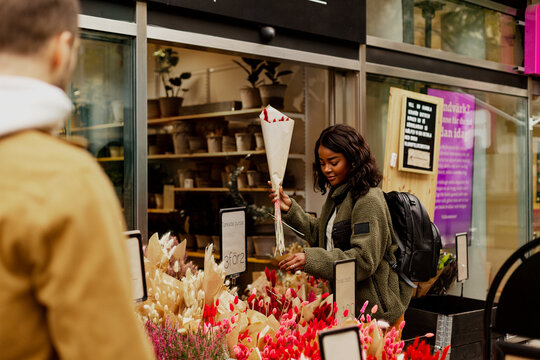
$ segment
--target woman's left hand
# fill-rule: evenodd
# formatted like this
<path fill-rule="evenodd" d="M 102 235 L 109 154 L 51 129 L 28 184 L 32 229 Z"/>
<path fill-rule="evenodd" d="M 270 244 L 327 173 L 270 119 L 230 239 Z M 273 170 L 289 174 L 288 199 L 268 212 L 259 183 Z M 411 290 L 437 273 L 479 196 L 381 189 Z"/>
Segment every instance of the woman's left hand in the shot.
<path fill-rule="evenodd" d="M 287 271 L 290 271 L 295 272 L 299 270 L 303 270 L 305 266 L 306 262 L 306 254 L 303 252 L 299 252 L 301 253 L 296 253 L 281 261 L 279 264 L 280 269 Z"/>

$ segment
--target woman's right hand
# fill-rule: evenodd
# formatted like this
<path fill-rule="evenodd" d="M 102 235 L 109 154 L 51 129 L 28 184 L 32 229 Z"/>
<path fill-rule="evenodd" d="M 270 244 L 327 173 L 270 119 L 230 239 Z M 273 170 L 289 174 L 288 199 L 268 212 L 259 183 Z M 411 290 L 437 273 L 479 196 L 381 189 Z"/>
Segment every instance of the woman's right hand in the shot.
<path fill-rule="evenodd" d="M 284 193 L 283 189 L 280 185 L 279 194 L 278 196 L 277 192 L 272 188 L 272 186 L 269 191 L 270 192 L 269 197 L 274 203 L 279 199 L 280 201 L 280 207 L 282 211 L 288 212 L 292 203 L 292 201 L 288 195 Z M 268 183 L 271 186 L 271 182 L 269 180 Z"/>

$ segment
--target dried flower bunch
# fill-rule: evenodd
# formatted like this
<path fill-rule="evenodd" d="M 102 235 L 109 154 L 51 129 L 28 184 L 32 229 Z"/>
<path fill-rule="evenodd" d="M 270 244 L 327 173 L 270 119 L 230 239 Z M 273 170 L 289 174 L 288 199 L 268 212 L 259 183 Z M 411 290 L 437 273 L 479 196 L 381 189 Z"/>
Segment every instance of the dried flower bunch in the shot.
<path fill-rule="evenodd" d="M 172 259 L 184 258 L 182 244 L 177 244 L 167 235 L 162 238 L 152 237 L 146 251 L 145 262 L 149 297 L 147 301 L 138 305 L 136 311 L 154 346 L 158 360 L 195 358 L 214 359 L 225 359 L 229 357 L 246 360 L 269 359 L 320 359 L 318 340 L 319 331 L 340 326 L 357 325 L 362 344 L 362 351 L 365 359 L 397 359 L 399 354 L 403 354 L 404 342 L 400 338 L 404 322 L 397 329 L 375 319 L 376 305 L 372 307 L 370 313 L 366 313 L 367 301 L 363 307 L 359 319 L 349 318 L 347 309 L 342 315 L 345 319 L 338 322 L 336 314 L 338 308 L 331 295 L 326 292 L 327 284 L 302 273 L 287 275 L 266 269 L 264 274 L 252 284 L 246 300 L 239 299 L 236 288 L 230 289 L 225 277 L 223 266 L 216 263 L 212 254 L 212 244 L 206 250 L 203 271 L 186 267 L 184 277 L 178 277 L 180 262 L 172 267 L 175 277 L 167 274 Z M 432 356 L 429 347 L 417 341 L 404 352 L 406 359 L 439 359 L 439 352 Z M 449 349 L 444 349 L 440 360 L 444 359 Z"/>

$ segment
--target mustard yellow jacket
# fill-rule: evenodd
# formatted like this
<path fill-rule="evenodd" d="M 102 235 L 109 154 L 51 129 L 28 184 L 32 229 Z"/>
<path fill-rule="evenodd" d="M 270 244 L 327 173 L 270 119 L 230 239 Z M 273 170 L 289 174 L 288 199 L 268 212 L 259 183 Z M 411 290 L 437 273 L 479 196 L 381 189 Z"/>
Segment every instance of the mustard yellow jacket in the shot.
<path fill-rule="evenodd" d="M 123 234 L 124 224 L 120 208 L 110 182 L 94 159 L 86 152 L 44 133 L 36 131 L 25 131 L 0 137 L 0 359 L 130 359 L 153 359 L 153 353 L 142 326 L 136 319 L 131 298 L 130 273 Z"/>

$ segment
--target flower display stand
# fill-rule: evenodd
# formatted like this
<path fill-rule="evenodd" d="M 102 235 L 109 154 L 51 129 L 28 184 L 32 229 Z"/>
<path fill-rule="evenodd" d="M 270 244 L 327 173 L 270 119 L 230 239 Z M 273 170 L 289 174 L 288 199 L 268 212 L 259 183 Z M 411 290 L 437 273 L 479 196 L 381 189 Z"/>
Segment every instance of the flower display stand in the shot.
<path fill-rule="evenodd" d="M 447 295 L 436 295 L 412 299 L 408 309 L 405 314 L 406 325 L 404 329 L 402 339 L 407 340 L 432 332 L 436 336 L 426 339 L 435 350 L 443 349 L 447 344 L 451 345 L 448 359 L 482 359 L 483 316 L 485 305 L 484 301 L 469 298 Z M 494 339 L 501 336 L 493 336 Z"/>

